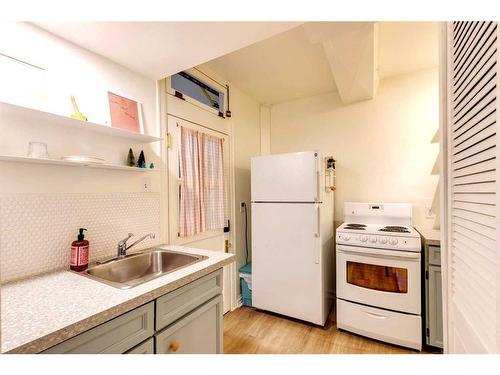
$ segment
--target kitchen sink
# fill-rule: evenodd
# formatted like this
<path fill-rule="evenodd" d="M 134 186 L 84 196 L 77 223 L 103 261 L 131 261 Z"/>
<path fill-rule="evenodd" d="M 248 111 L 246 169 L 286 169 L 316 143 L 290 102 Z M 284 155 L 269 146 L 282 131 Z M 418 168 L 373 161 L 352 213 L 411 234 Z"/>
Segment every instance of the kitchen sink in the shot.
<path fill-rule="evenodd" d="M 199 262 L 208 258 L 205 256 L 159 249 L 151 249 L 128 255 L 122 258 L 118 258 L 112 259 L 104 263 L 96 265 L 79 274 L 101 282 L 120 289 L 128 289 L 169 273 Z"/>

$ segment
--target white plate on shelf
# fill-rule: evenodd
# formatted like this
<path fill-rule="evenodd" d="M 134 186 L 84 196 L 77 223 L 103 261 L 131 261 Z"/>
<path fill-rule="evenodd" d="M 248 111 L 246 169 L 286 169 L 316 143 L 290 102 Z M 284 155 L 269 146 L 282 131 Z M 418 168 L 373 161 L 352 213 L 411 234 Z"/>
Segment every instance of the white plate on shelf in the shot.
<path fill-rule="evenodd" d="M 67 161 L 83 163 L 104 164 L 106 161 L 104 159 L 96 157 L 83 155 L 67 155 L 69 156 L 64 156 L 60 159 Z"/>

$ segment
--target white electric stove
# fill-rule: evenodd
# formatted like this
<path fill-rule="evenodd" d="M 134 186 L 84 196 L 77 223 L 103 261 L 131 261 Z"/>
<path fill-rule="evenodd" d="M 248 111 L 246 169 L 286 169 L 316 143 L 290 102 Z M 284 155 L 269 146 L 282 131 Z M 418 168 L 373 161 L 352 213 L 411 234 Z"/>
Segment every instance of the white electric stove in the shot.
<path fill-rule="evenodd" d="M 337 327 L 346 330 L 387 342 L 420 350 L 422 345 L 421 300 L 421 241 L 419 233 L 411 226 L 412 214 L 411 204 L 387 203 L 358 203 L 346 202 L 344 206 L 344 223 L 337 229 L 336 238 L 337 300 Z"/>

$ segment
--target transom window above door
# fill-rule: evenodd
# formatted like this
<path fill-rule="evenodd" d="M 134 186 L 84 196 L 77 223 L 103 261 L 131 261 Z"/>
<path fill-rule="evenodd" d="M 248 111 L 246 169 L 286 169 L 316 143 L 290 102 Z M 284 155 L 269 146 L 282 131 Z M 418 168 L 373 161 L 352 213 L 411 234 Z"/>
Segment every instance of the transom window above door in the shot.
<path fill-rule="evenodd" d="M 220 113 L 224 113 L 225 110 L 224 105 L 224 93 L 221 92 L 193 75 L 186 72 L 181 72 L 171 77 L 171 86 L 173 90 L 189 97 L 200 103 L 213 109 Z"/>

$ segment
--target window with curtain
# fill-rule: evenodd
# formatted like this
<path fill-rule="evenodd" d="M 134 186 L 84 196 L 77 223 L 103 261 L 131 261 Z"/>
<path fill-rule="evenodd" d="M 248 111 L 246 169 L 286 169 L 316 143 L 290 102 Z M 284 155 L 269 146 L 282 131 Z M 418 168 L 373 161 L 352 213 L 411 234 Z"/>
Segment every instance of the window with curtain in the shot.
<path fill-rule="evenodd" d="M 180 131 L 179 164 L 179 176 L 181 182 L 179 188 L 179 237 L 187 237 L 210 230 L 221 229 L 225 225 L 224 187 L 223 139 L 181 126 Z"/>

